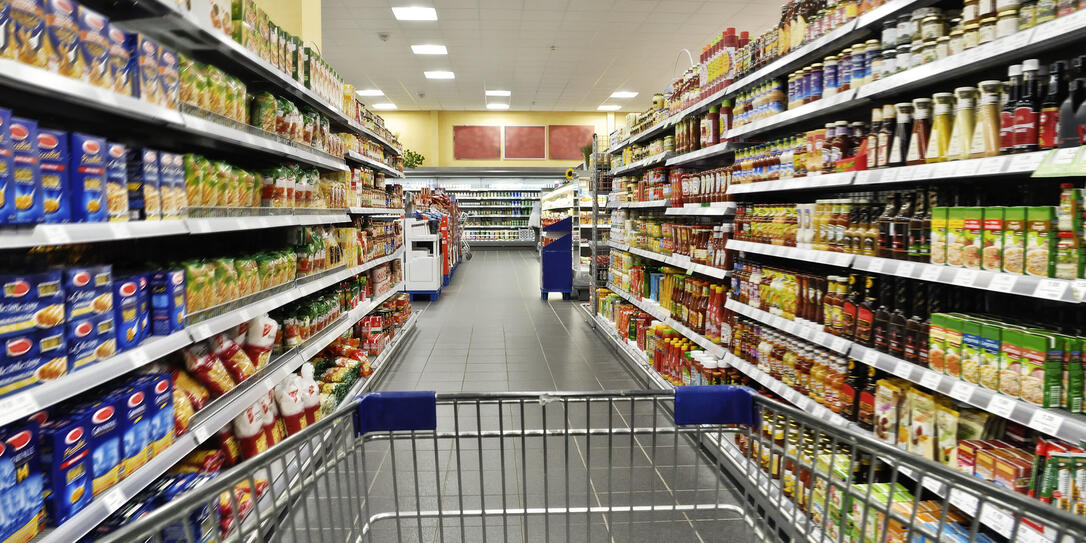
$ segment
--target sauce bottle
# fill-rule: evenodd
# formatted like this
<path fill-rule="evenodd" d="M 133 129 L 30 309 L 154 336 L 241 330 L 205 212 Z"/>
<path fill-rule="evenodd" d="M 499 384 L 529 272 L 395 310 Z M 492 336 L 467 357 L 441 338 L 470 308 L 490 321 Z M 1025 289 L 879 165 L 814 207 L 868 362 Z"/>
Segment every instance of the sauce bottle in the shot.
<path fill-rule="evenodd" d="M 1063 61 L 1056 61 L 1049 66 L 1049 77 L 1048 90 L 1041 104 L 1040 117 L 1038 131 L 1039 135 L 1038 140 L 1039 148 L 1043 150 L 1055 148 L 1059 142 L 1059 129 L 1060 107 L 1068 94 L 1067 71 L 1067 63 Z"/>
<path fill-rule="evenodd" d="M 947 152 L 947 160 L 958 160 L 967 159 L 972 141 L 972 135 L 974 127 L 974 116 L 977 90 L 972 87 L 957 87 L 954 92 L 956 100 L 954 124 Z"/>
<path fill-rule="evenodd" d="M 900 358 L 904 358 L 904 351 L 906 339 L 906 328 L 908 317 L 904 311 L 904 307 L 908 299 L 908 295 L 906 291 L 907 286 L 904 280 L 898 279 L 895 285 L 894 306 L 889 319 L 888 341 L 889 353 L 893 356 Z"/>
<path fill-rule="evenodd" d="M 836 123 L 831 122 L 825 124 L 825 136 L 821 143 L 821 173 L 831 173 L 833 170 L 833 141 L 836 136 Z"/>
<path fill-rule="evenodd" d="M 848 121 L 838 121 L 835 123 L 835 136 L 831 144 L 829 169 L 824 173 L 834 173 L 838 162 L 847 155 L 851 140 L 848 125 Z"/>
<path fill-rule="evenodd" d="M 891 243 L 893 258 L 897 260 L 908 260 L 908 235 L 912 214 L 914 194 L 904 193 L 899 198 L 900 204 L 893 219 Z"/>
<path fill-rule="evenodd" d="M 911 103 L 907 102 L 903 102 L 894 105 L 896 112 L 896 126 L 887 164 L 889 166 L 899 166 L 904 165 L 913 126 L 913 118 L 912 120 L 913 107 Z"/>
<path fill-rule="evenodd" d="M 913 127 L 906 155 L 906 165 L 922 164 L 926 162 L 927 150 L 929 143 L 928 139 L 931 128 L 930 122 L 932 107 L 932 98 L 917 98 L 912 101 L 913 111 Z"/>
<path fill-rule="evenodd" d="M 856 423 L 862 429 L 869 431 L 873 430 L 875 417 L 875 395 L 877 391 L 877 368 L 868 365 L 867 370 L 866 380 L 862 389 L 859 394 L 858 402 Z"/>
<path fill-rule="evenodd" d="M 889 353 L 889 335 L 890 317 L 891 313 L 889 307 L 889 287 L 890 277 L 886 277 L 880 281 L 877 299 L 877 308 L 874 312 L 874 318 L 872 330 L 872 340 L 874 348 L 879 351 L 885 353 Z"/>
<path fill-rule="evenodd" d="M 1078 130 L 1079 125 L 1077 113 L 1081 105 L 1086 102 L 1086 56 L 1081 56 L 1074 59 L 1071 66 L 1072 72 L 1067 96 L 1061 104 L 1059 115 L 1059 147 L 1076 147 L 1080 145 L 1082 139 Z"/>
<path fill-rule="evenodd" d="M 908 230 L 908 260 L 916 262 L 927 262 L 930 258 L 930 221 L 927 195 L 924 190 L 920 190 L 917 195 L 913 213 L 909 221 Z"/>
<path fill-rule="evenodd" d="M 882 110 L 880 107 L 872 108 L 871 116 L 872 120 L 870 128 L 865 137 L 865 148 L 866 158 L 865 156 L 866 169 L 874 169 L 877 167 L 878 147 L 879 134 L 881 130 L 882 122 Z"/>
<path fill-rule="evenodd" d="M 1021 96 L 1014 106 L 1014 152 L 1023 152 L 1036 151 L 1038 147 L 1038 124 L 1040 108 L 1040 99 L 1038 85 L 1039 60 L 1035 59 L 1027 59 L 1023 62 L 1022 69 L 1023 75 L 1021 91 Z"/>
<path fill-rule="evenodd" d="M 883 258 L 893 258 L 892 239 L 893 218 L 896 214 L 896 202 L 893 193 L 888 193 L 886 197 L 886 202 L 881 214 L 877 220 L 878 239 L 877 256 Z"/>
<path fill-rule="evenodd" d="M 887 167 L 889 163 L 890 153 L 894 132 L 894 126 L 895 110 L 894 105 L 883 105 L 882 114 L 882 124 L 878 135 L 877 148 L 877 157 L 876 168 L 882 168 Z"/>
<path fill-rule="evenodd" d="M 931 130 L 924 162 L 931 163 L 942 162 L 946 160 L 950 139 L 952 135 L 954 100 L 954 94 L 943 92 L 933 94 L 933 105 Z"/>
<path fill-rule="evenodd" d="M 969 153 L 969 158 L 975 158 L 995 156 L 1000 153 L 1001 140 L 1000 128 L 1001 118 L 1000 105 L 1002 86 L 1002 82 L 995 80 L 987 80 L 979 83 L 980 96 L 976 112 L 976 120 L 972 136 Z"/>
<path fill-rule="evenodd" d="M 879 232 L 875 218 L 878 207 L 868 205 L 866 209 L 864 229 L 861 242 L 861 254 L 865 256 L 877 256 L 878 242 Z"/>
<path fill-rule="evenodd" d="M 854 337 L 854 341 L 862 345 L 870 347 L 873 345 L 873 337 L 874 319 L 876 303 L 875 278 L 871 276 L 865 276 L 865 292 L 864 299 L 861 303 L 857 311 L 857 322 Z"/>
<path fill-rule="evenodd" d="M 1020 97 L 1022 82 L 1022 66 L 1017 64 L 1008 67 L 1009 85 L 1007 96 L 1007 100 L 1002 109 L 1000 127 L 1000 153 L 1011 153 L 1015 144 L 1015 129 L 1016 125 L 1015 114 L 1015 108 Z"/>
<path fill-rule="evenodd" d="M 842 321 L 841 336 L 850 339 L 854 337 L 856 326 L 857 310 L 863 298 L 859 288 L 858 280 L 856 274 L 850 274 L 848 278 L 848 284 L 849 294 L 842 304 Z"/>

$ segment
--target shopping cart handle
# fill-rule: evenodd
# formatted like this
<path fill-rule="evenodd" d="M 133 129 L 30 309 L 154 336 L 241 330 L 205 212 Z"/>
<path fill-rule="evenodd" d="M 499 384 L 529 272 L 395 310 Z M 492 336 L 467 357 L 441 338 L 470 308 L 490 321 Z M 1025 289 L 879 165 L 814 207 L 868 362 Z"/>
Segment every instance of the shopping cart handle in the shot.
<path fill-rule="evenodd" d="M 758 417 L 754 402 L 755 391 L 748 387 L 729 385 L 714 385 L 712 386 L 679 386 L 675 388 L 674 417 L 676 425 L 698 425 L 702 424 L 755 426 Z"/>
<path fill-rule="evenodd" d="M 436 391 L 412 391 L 410 392 L 377 392 L 361 395 L 354 417 L 356 435 L 362 435 L 370 432 L 383 431 L 436 430 Z"/>

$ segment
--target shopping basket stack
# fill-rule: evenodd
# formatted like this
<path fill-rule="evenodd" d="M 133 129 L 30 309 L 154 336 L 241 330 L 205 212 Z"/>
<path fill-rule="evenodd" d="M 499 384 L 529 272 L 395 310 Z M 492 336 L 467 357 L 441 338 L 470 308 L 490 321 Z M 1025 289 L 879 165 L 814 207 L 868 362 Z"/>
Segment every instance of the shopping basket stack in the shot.
<path fill-rule="evenodd" d="M 704 541 L 907 542 L 1086 541 L 1086 522 L 1070 514 L 870 439 L 837 431 L 818 418 L 760 396 L 744 387 L 677 387 L 674 392 L 436 394 L 432 392 L 373 393 L 352 401 L 316 424 L 112 535 L 106 541 L 295 541 L 299 542 L 478 541 Z M 269 480 L 268 488 L 244 516 L 224 526 L 219 510 L 240 511 L 234 487 Z"/>

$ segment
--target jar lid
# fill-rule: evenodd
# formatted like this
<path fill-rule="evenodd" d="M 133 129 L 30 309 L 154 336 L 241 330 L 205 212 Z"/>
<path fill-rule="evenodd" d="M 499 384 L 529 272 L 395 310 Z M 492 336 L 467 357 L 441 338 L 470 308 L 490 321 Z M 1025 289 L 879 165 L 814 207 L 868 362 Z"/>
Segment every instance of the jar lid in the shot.
<path fill-rule="evenodd" d="M 935 39 L 936 42 L 938 43 L 945 42 L 949 42 L 951 37 L 947 36 L 943 36 Z"/>
<path fill-rule="evenodd" d="M 836 62 L 838 60 L 838 56 L 834 55 L 830 56 L 828 56 L 824 58 L 824 63 Z"/>
<path fill-rule="evenodd" d="M 869 48 L 872 46 L 878 46 L 881 42 L 881 40 L 877 39 L 870 39 L 865 41 L 865 45 Z"/>
<path fill-rule="evenodd" d="M 1017 17 L 1018 11 L 1018 7 L 1011 7 L 998 12 L 998 18 L 1009 17 Z"/>
<path fill-rule="evenodd" d="M 924 17 L 921 22 L 922 24 L 934 21 L 941 20 L 942 20 L 942 16 L 940 15 L 930 15 L 925 17 Z"/>
<path fill-rule="evenodd" d="M 949 34 L 949 37 L 961 36 L 964 32 L 963 29 L 959 28 L 954 28 L 956 29 L 951 30 Z"/>
<path fill-rule="evenodd" d="M 949 92 L 941 92 L 933 94 L 933 99 L 937 100 L 950 99 L 954 97 L 954 94 Z"/>
<path fill-rule="evenodd" d="M 930 105 L 933 99 L 930 98 L 923 97 L 921 98 L 917 98 L 912 100 L 913 106 L 924 105 Z"/>
<path fill-rule="evenodd" d="M 969 23 L 965 25 L 964 26 L 964 31 L 967 32 L 979 30 L 979 23 Z"/>
<path fill-rule="evenodd" d="M 980 20 L 980 25 L 995 24 L 997 21 L 996 17 L 985 17 Z"/>

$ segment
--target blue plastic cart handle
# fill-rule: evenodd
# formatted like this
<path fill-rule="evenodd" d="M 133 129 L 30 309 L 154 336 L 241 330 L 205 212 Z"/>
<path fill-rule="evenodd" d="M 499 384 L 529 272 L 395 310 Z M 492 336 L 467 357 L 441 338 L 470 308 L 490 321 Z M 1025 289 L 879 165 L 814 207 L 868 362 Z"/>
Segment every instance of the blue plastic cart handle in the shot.
<path fill-rule="evenodd" d="M 755 391 L 747 387 L 730 385 L 714 385 L 712 386 L 680 386 L 675 388 L 674 418 L 676 425 L 698 425 L 702 424 L 721 425 L 735 425 L 756 426 L 758 414 L 754 404 Z"/>
<path fill-rule="evenodd" d="M 436 391 L 413 391 L 411 392 L 376 392 L 362 395 L 355 414 L 355 427 L 356 435 L 362 435 L 370 432 L 383 431 L 436 430 Z"/>

